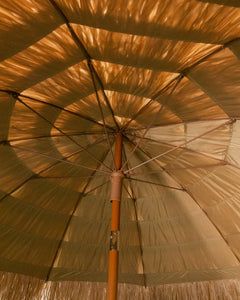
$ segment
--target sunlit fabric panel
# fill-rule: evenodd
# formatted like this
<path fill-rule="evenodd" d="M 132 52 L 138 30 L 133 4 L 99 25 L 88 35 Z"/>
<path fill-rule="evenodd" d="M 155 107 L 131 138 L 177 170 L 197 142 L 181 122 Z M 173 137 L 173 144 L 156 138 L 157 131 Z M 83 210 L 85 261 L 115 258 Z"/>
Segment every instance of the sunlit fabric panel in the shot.
<path fill-rule="evenodd" d="M 188 42 L 179 41 L 164 39 L 150 37 L 109 31 L 97 28 L 73 24 L 72 25 L 74 30 L 79 38 L 86 47 L 87 50 L 91 57 L 97 60 L 127 65 L 159 71 L 178 72 L 193 65 L 197 61 L 201 59 L 209 54 L 219 47 L 218 45 Z"/>
<path fill-rule="evenodd" d="M 220 269 L 224 274 L 224 269 L 238 267 L 238 261 L 232 253 L 228 246 L 222 239 L 215 227 L 190 196 L 185 191 L 171 191 L 170 189 L 147 185 L 143 187 L 142 183 L 137 183 L 133 186 L 138 192 L 138 185 L 141 195 L 137 201 L 138 212 L 141 217 L 140 226 L 143 238 L 143 256 L 145 272 L 148 284 L 164 283 L 167 277 L 170 282 L 181 280 L 176 278 L 178 272 L 182 272 L 186 277 L 188 272 L 190 274 L 194 271 L 199 271 L 198 280 L 204 280 L 204 274 L 206 269 L 215 269 L 217 274 Z M 149 201 L 153 202 L 154 209 L 150 209 Z M 154 278 L 159 273 L 158 282 Z M 143 190 L 147 192 L 148 196 L 144 196 Z M 159 198 L 159 189 L 161 189 L 161 198 Z M 218 253 L 216 256 L 216 244 L 218 248 Z"/>
<path fill-rule="evenodd" d="M 78 197 L 78 193 L 61 187 L 45 179 L 39 178 L 36 179 L 34 178 L 22 186 L 17 189 L 12 195 L 16 197 L 31 204 L 35 204 L 34 203 L 43 208 L 49 209 L 61 213 L 67 213 L 71 212 L 73 205 Z M 37 197 L 41 190 L 44 190 L 42 197 L 38 198 Z M 67 202 L 66 200 L 69 196 L 69 200 Z M 31 193 L 32 197 L 28 197 Z M 30 190 L 34 188 L 34 191 Z"/>
<path fill-rule="evenodd" d="M 66 25 L 61 25 L 61 26 L 33 44 L 0 63 L 0 79 L 3 83 L 1 88 L 10 89 L 20 92 L 36 84 L 41 81 L 54 75 L 84 59 L 83 55 L 73 40 L 69 31 Z"/>
<path fill-rule="evenodd" d="M 74 155 L 68 160 L 68 164 L 54 166 L 51 170 L 48 170 L 42 175 L 48 177 L 49 180 L 54 182 L 61 186 L 66 187 L 73 190 L 81 192 L 89 180 L 93 177 L 97 177 L 101 175 L 108 179 L 110 175 L 108 163 L 102 163 L 103 160 L 107 157 L 107 158 L 112 157 L 108 149 L 103 148 L 103 146 L 96 147 L 97 153 L 88 152 L 92 155 L 92 157 L 87 153 L 85 153 Z M 100 167 L 104 168 L 99 171 L 94 171 Z"/>
<path fill-rule="evenodd" d="M 109 241 L 109 232 L 111 208 L 109 198 L 109 190 L 110 176 L 97 172 L 96 176 L 91 176 L 85 179 L 85 183 L 82 189 L 83 193 L 79 193 L 78 198 L 73 206 L 72 213 L 67 223 L 63 232 L 61 243 L 58 248 L 53 263 L 50 275 L 51 280 L 63 280 L 67 278 L 69 280 L 89 280 L 92 276 L 95 281 L 102 281 L 106 279 Z M 110 157 L 105 155 L 102 160 L 105 164 L 109 164 Z M 80 182 L 84 178 L 74 178 Z M 99 169 L 100 171 L 103 167 L 102 165 Z M 100 190 L 98 186 L 102 187 Z"/>
<path fill-rule="evenodd" d="M 132 122 L 136 128 L 140 128 L 145 125 L 146 127 L 149 123 L 149 119 L 145 115 L 140 112 L 143 110 L 149 115 L 155 115 L 159 111 L 161 107 L 158 103 L 154 103 L 150 98 L 136 96 L 131 94 L 120 92 L 108 90 L 107 89 L 106 93 L 115 112 L 118 121 L 122 127 L 127 126 Z M 180 121 L 173 113 L 165 109 L 165 113 L 163 110 L 163 114 L 159 113 L 159 118 L 164 122 L 171 122 L 171 121 L 175 122 Z M 151 102 L 154 105 L 150 105 Z"/>
<path fill-rule="evenodd" d="M 240 62 L 236 56 L 227 48 L 210 57 L 202 62 L 197 66 L 190 70 L 187 76 L 191 80 L 196 84 L 222 108 L 228 116 L 233 117 L 239 117 L 239 109 L 240 101 L 239 103 L 240 90 L 239 86 L 240 78 L 239 72 Z"/>
<path fill-rule="evenodd" d="M 141 128 L 149 125 L 149 118 L 155 118 L 154 124 L 158 124 L 179 123 L 181 120 L 173 113 L 164 106 L 161 110 L 161 105 L 159 103 L 155 102 L 150 99 L 129 94 L 106 90 L 105 93 L 109 100 L 111 106 L 115 113 L 115 117 L 120 126 L 124 127 L 133 122 L 134 126 Z M 104 130 L 101 109 L 103 113 L 106 126 L 113 128 L 115 124 L 111 114 L 101 92 L 99 92 L 99 96 L 101 111 L 96 98 L 96 93 L 83 98 L 66 107 L 66 109 L 72 112 L 82 112 L 86 117 L 92 115 L 99 124 L 92 126 L 92 130 Z M 71 128 L 72 133 L 75 128 L 77 130 L 82 129 L 82 125 L 83 121 L 79 117 L 78 119 L 71 116 L 71 123 L 69 125 L 65 125 L 65 128 Z M 140 113 L 143 108 L 144 110 L 144 114 Z M 158 118 L 154 117 L 158 112 Z M 78 121 L 79 126 L 76 125 Z M 64 115 L 64 111 L 63 113 L 60 115 Z M 100 124 L 103 128 L 101 129 Z"/>
<path fill-rule="evenodd" d="M 97 61 L 93 61 L 94 66 L 98 74 L 101 79 L 106 90 L 111 90 L 148 98 L 157 98 L 160 91 L 173 79 L 177 77 L 177 74 L 162 72 L 155 72 L 149 69 L 135 68 L 129 66 L 125 66 Z M 24 91 L 24 95 L 34 97 L 41 100 L 64 106 L 68 105 L 78 100 L 94 93 L 94 86 L 91 78 L 91 74 L 88 68 L 86 60 L 70 67 L 32 87 Z M 97 90 L 101 89 L 97 83 Z"/>
<path fill-rule="evenodd" d="M 188 278 L 192 277 L 196 280 L 203 280 L 207 278 L 204 274 L 206 269 L 216 269 L 216 275 L 213 270 L 212 276 L 218 278 L 218 273 L 223 274 L 228 267 L 237 268 L 238 262 L 219 233 L 195 200 L 188 192 L 180 188 L 178 190 L 173 186 L 161 186 L 162 181 L 160 178 L 164 176 L 169 176 L 167 172 L 160 172 L 157 174 L 146 174 L 141 177 L 139 172 L 137 178 L 147 180 L 153 183 L 131 180 L 135 198 L 142 239 L 143 258 L 147 284 L 155 284 L 164 283 L 166 279 L 170 282 L 181 281 L 177 274 L 182 274 L 183 277 Z M 213 245 L 213 241 L 221 249 L 217 257 Z M 181 183 L 170 173 L 172 180 Z M 158 278 L 155 273 L 159 274 Z M 195 269 L 195 277 L 193 274 Z"/>
<path fill-rule="evenodd" d="M 22 166 L 23 170 L 27 169 L 29 173 L 30 169 L 33 173 L 32 177 L 33 176 L 37 176 L 39 175 L 47 169 L 51 168 L 56 162 L 58 158 L 59 154 L 57 152 L 56 156 L 51 156 L 46 154 L 46 150 L 45 150 L 41 152 L 38 152 L 42 150 L 34 148 L 32 151 L 30 146 L 23 145 L 23 147 L 17 143 L 11 143 L 11 145 L 6 147 L 8 147 L 10 153 L 13 152 L 15 157 L 14 158 L 13 162 L 18 160 L 18 164 Z"/>
<path fill-rule="evenodd" d="M 13 110 L 11 119 L 8 137 L 9 139 L 18 138 L 32 138 L 30 137 L 49 135 L 52 126 L 50 122 L 54 121 L 56 117 L 59 113 L 59 110 L 53 107 L 47 107 L 47 106 L 35 101 L 27 99 L 21 99 L 17 100 Z"/>
<path fill-rule="evenodd" d="M 168 162 L 176 159 L 181 152 L 181 149 L 161 159 L 154 160 L 149 162 L 145 164 L 140 164 L 143 160 L 146 161 L 150 160 L 153 156 L 148 152 L 148 148 L 145 144 L 145 146 L 139 146 L 131 160 L 127 165 L 126 169 L 130 169 L 130 172 L 126 171 L 126 178 L 130 179 L 130 183 L 136 181 L 150 183 L 175 189 L 182 190 L 182 186 L 166 172 L 164 172 L 163 166 Z M 126 157 L 129 157 L 135 146 L 135 142 L 134 144 L 129 142 L 124 145 L 124 150 L 126 154 Z M 152 144 L 149 142 L 146 143 L 151 146 L 154 150 L 165 149 L 167 148 L 163 144 L 161 149 L 158 144 Z"/>
<path fill-rule="evenodd" d="M 111 208 L 109 199 L 109 195 L 102 196 L 96 191 L 94 196 L 88 196 L 82 198 L 79 204 L 78 211 L 79 215 L 74 217 L 72 220 L 59 253 L 59 256 L 52 272 L 52 280 L 62 280 L 66 278 L 73 280 L 88 280 L 91 278 L 95 281 L 107 281 L 110 224 Z M 132 221 L 126 213 L 129 209 L 129 203 L 133 200 L 123 197 L 121 212 L 122 219 L 121 222 L 120 248 L 121 250 L 119 259 L 120 265 L 120 274 L 119 278 L 120 282 L 129 282 L 137 284 L 143 284 L 143 274 L 141 252 L 139 241 L 137 225 L 136 220 Z M 94 200 L 94 207 L 88 207 Z M 86 211 L 84 210 L 85 206 L 90 208 Z M 130 211 L 134 213 L 133 206 Z M 86 232 L 86 226 L 88 229 Z"/>
<path fill-rule="evenodd" d="M 69 133 L 81 133 L 83 134 L 93 130 L 103 132 L 103 125 L 98 123 L 97 121 L 88 116 L 88 115 L 75 110 L 68 109 L 48 103 L 47 104 L 43 101 L 37 101 L 39 99 L 22 97 L 20 96 L 17 100 L 12 112 L 8 137 L 11 140 L 23 138 L 34 138 L 47 137 L 51 135 L 55 136 L 56 135 L 65 136 Z M 14 103 L 14 99 L 10 96 L 10 100 Z"/>
<path fill-rule="evenodd" d="M 206 211 L 201 208 L 199 204 L 188 190 L 188 186 L 182 181 L 188 174 L 192 175 L 185 178 L 191 182 L 194 180 L 193 174 L 196 173 L 209 175 L 215 168 L 213 167 L 201 169 L 201 165 L 196 171 L 186 168 L 186 170 L 177 169 L 182 166 L 177 162 L 180 161 L 180 157 L 186 166 L 188 150 L 184 158 L 184 153 L 178 158 L 174 160 L 169 167 L 169 169 L 165 167 L 171 177 L 184 186 L 182 187 L 187 189 L 182 191 L 182 192 L 162 187 L 157 187 L 157 184 L 161 184 L 161 180 L 155 181 L 156 184 L 149 185 L 146 181 L 144 188 L 143 187 L 144 183 L 133 181 L 133 184 L 135 192 L 139 190 L 140 198 L 145 192 L 148 196 L 144 200 L 149 202 L 156 192 L 156 201 L 160 201 L 159 195 L 166 196 L 166 203 L 161 204 L 165 206 L 159 208 L 160 213 L 166 212 L 168 215 L 168 205 L 171 198 L 175 206 L 177 202 L 180 198 L 188 209 L 189 207 L 192 215 L 193 213 L 193 220 L 178 208 L 172 207 L 169 213 L 179 213 L 179 219 L 175 215 L 173 219 L 166 218 L 162 214 L 160 218 L 157 214 L 156 205 L 147 203 L 145 208 L 141 210 L 146 214 L 146 212 L 151 213 L 149 208 L 154 207 L 152 211 L 156 216 L 150 218 L 151 222 L 148 225 L 148 233 L 143 234 L 144 238 L 149 237 L 157 230 L 149 227 L 155 218 L 159 228 L 157 236 L 153 234 L 152 243 L 155 243 L 161 237 L 160 232 L 162 232 L 162 239 L 160 243 L 166 256 L 165 260 L 163 255 L 159 257 L 163 257 L 158 264 L 163 269 L 165 265 L 164 262 L 168 260 L 172 262 L 172 265 L 168 263 L 165 268 L 165 273 L 171 265 L 174 269 L 174 272 L 165 274 L 160 274 L 158 278 L 154 273 L 149 275 L 149 282 L 155 283 L 166 280 L 171 281 L 169 282 L 180 281 L 175 277 L 181 275 L 185 280 L 191 278 L 195 280 L 202 280 L 209 278 L 205 271 L 207 269 L 215 269 L 216 273 L 212 270 L 211 276 L 215 278 L 223 277 L 226 270 L 230 272 L 236 272 L 237 270 L 238 261 L 235 255 L 229 247 L 227 242 L 224 240 L 219 232 L 215 222 L 210 219 Z M 186 225 L 189 221 L 192 222 L 194 221 L 201 225 L 196 233 L 190 232 L 188 237 L 188 230 L 194 230 L 197 225 Z M 198 165 L 202 156 L 203 163 L 212 163 L 214 159 L 204 157 L 202 154 L 199 154 Z M 157 178 L 158 174 L 147 175 L 143 173 L 144 179 L 147 180 L 150 176 L 149 180 L 153 182 L 153 175 Z M 218 244 L 222 251 L 218 251 L 219 256 L 216 256 L 215 247 L 211 246 L 214 239 L 214 245 Z M 157 266 L 156 262 L 158 256 L 156 256 L 150 268 L 155 268 L 155 273 L 156 273 Z M 199 246 L 202 242 L 202 239 L 206 239 L 206 232 L 208 235 L 209 241 L 204 241 L 205 245 Z M 177 222 L 176 229 L 172 232 L 173 228 L 172 222 Z M 144 220 L 144 216 L 141 211 L 139 215 L 142 221 Z M 196 155 L 192 154 L 192 164 L 196 159 Z M 152 258 L 154 255 L 152 251 L 146 255 Z M 181 244 L 175 246 L 171 245 L 174 241 Z M 231 266 L 229 264 L 229 257 L 233 258 Z M 140 222 L 142 230 L 147 230 Z M 193 269 L 199 270 L 200 271 L 194 274 Z M 161 193 L 154 190 L 156 189 L 162 189 Z M 179 198 L 176 193 L 183 193 Z M 211 261 L 213 264 L 211 268 L 208 264 Z M 192 250 L 188 250 L 188 243 L 190 243 L 189 247 Z M 208 223 L 209 228 L 204 228 Z M 182 238 L 185 242 L 180 243 Z M 170 245 L 166 244 L 170 240 Z M 169 221 L 172 226 L 169 227 Z M 182 225 L 184 229 L 180 230 Z M 151 243 L 150 239 L 147 243 Z M 143 254 L 145 249 L 143 246 Z M 210 258 L 214 255 L 214 259 Z M 139 173 L 138 178 L 141 178 Z M 181 174 L 180 178 L 177 176 Z M 188 201 L 184 199 L 187 197 Z M 201 242 L 197 241 L 199 238 Z M 188 241 L 189 238 L 192 242 Z M 159 226 L 160 219 L 161 221 Z"/>
<path fill-rule="evenodd" d="M 25 159 L 26 165 L 32 169 L 37 175 L 47 179 L 48 181 L 53 182 L 61 186 L 67 187 L 73 190 L 81 191 L 87 180 L 90 175 L 91 177 L 95 168 L 98 164 L 97 160 L 102 158 L 106 153 L 106 149 L 102 147 L 98 147 L 98 156 L 95 156 L 96 160 L 97 161 L 89 162 L 89 154 L 85 152 L 80 154 L 78 150 L 77 153 L 72 153 L 68 156 L 58 159 L 53 156 L 48 156 L 47 159 L 44 156 L 38 149 L 33 151 L 36 152 L 32 154 L 27 152 L 28 148 L 21 149 L 16 151 L 18 156 Z M 39 157 L 37 161 L 35 158 Z"/>
<path fill-rule="evenodd" d="M 67 107 L 66 110 L 62 110 L 58 115 L 53 127 L 51 130 L 51 135 L 57 134 L 60 130 L 67 134 L 75 134 L 88 133 L 89 136 L 93 135 L 100 133 L 104 133 L 104 127 L 102 123 L 103 118 L 106 119 L 109 114 L 109 110 L 105 105 L 106 112 L 103 117 L 99 111 L 99 107 L 97 111 L 96 106 L 91 105 L 90 100 L 85 107 L 83 99 L 83 106 L 79 110 L 74 109 L 75 104 Z M 92 107 L 92 112 L 96 111 L 96 118 L 89 117 L 89 116 L 85 110 L 86 106 L 90 106 L 90 110 Z"/>
<path fill-rule="evenodd" d="M 222 118 L 227 117 L 227 116 L 223 109 L 216 104 L 203 90 L 191 82 L 185 77 L 177 84 L 176 83 L 164 93 L 161 96 L 158 101 L 164 105 L 179 117 L 183 122 L 186 121 L 188 122 L 194 120 Z"/>
<path fill-rule="evenodd" d="M 171 172 L 193 196 L 212 221 L 223 237 L 231 248 L 235 255 L 239 258 L 239 252 L 237 247 L 238 243 L 239 229 L 239 211 L 238 207 L 239 189 L 238 181 L 239 179 L 239 169 L 235 166 L 220 166 L 212 168 L 203 172 L 201 170 L 193 172 L 192 170 L 185 170 L 186 175 L 182 174 L 180 178 L 179 171 L 172 170 Z M 231 181 L 227 180 L 231 177 Z"/>
<path fill-rule="evenodd" d="M 40 3 L 34 0 L 21 1 L 13 0 L 8 0 L 1 4 L 0 12 L 1 24 L 1 40 L 5 42 L 2 44 L 0 58 L 3 60 L 8 57 L 9 57 L 33 44 L 62 24 L 61 20 L 49 1 L 44 0 Z"/>
<path fill-rule="evenodd" d="M 107 89 L 125 93 L 149 98 L 162 104 L 173 113 L 181 120 L 186 121 L 197 119 L 212 118 L 217 118 L 226 117 L 226 113 L 203 91 L 185 78 L 180 81 L 176 80 L 165 90 L 162 90 L 171 82 L 166 80 L 169 73 L 161 72 L 154 72 L 150 70 L 136 69 L 131 67 L 119 66 L 110 64 L 95 62 L 97 71 L 101 74 L 104 79 L 104 84 Z M 147 116 L 147 111 L 144 110 L 143 116 Z M 164 79 L 165 86 L 160 86 Z M 151 83 L 152 88 L 150 91 L 148 88 Z M 177 78 L 172 75 L 171 79 Z M 154 89 L 156 85 L 156 91 Z"/>
<path fill-rule="evenodd" d="M 102 117 L 101 112 L 98 107 L 98 103 L 91 78 L 90 72 L 87 68 L 85 62 L 82 62 L 36 85 L 31 88 L 24 91 L 24 95 L 32 97 L 45 102 L 58 105 L 72 111 L 78 109 L 78 113 L 88 118 L 88 109 L 84 103 L 90 106 L 91 101 L 95 107 L 89 107 L 91 110 L 91 118 L 101 121 Z M 125 79 L 123 84 L 119 73 L 114 81 L 104 83 L 105 87 L 110 91 L 105 93 L 109 100 L 108 100 L 115 110 L 121 103 L 117 103 L 112 96 L 114 93 L 110 94 L 111 90 L 121 93 L 132 95 L 145 98 L 154 97 L 159 97 L 158 94 L 161 90 L 158 79 L 163 80 L 165 73 L 158 73 L 159 79 L 153 71 L 142 69 L 140 74 L 136 75 L 134 72 L 135 70 L 131 68 L 119 66 L 119 72 L 124 72 Z M 110 115 L 111 113 L 107 105 L 102 92 L 97 85 L 98 95 L 106 122 L 113 122 Z M 162 111 L 162 116 L 157 120 L 162 119 L 161 123 L 173 120 L 170 122 L 176 123 L 180 122 L 179 117 L 175 115 L 172 111 L 165 107 Z M 108 66 L 104 64 L 104 73 L 107 80 L 113 76 L 112 72 L 116 72 L 118 68 L 114 69 L 109 68 L 105 69 Z M 150 111 L 153 114 L 159 111 L 160 107 L 151 100 L 152 104 L 146 112 Z M 153 95 L 153 90 L 149 91 L 146 85 L 149 82 L 154 82 L 156 89 L 155 93 Z M 140 110 L 140 105 L 138 100 L 134 105 L 137 107 L 130 117 L 134 117 L 136 110 Z M 65 89 L 62 81 L 66 82 L 66 78 L 69 83 Z M 145 81 L 145 88 L 140 84 Z M 67 104 L 70 104 L 74 102 L 74 104 L 66 107 Z M 125 68 L 128 68 L 129 74 L 127 73 Z M 76 106 L 78 101 L 81 106 Z M 86 79 L 86 81 L 83 80 L 83 74 Z M 131 82 L 136 84 L 131 86 L 130 87 Z M 120 116 L 116 111 L 116 117 Z M 170 78 L 174 75 L 169 74 Z M 77 86 L 82 86 L 81 89 Z M 72 75 L 74 79 L 71 80 Z M 131 102 L 135 100 L 132 98 Z"/>
<path fill-rule="evenodd" d="M 186 128 L 186 139 L 188 143 L 186 148 L 209 155 L 217 159 L 221 160 L 225 160 L 225 158 L 231 136 L 232 122 L 227 120 L 223 120 L 219 121 L 211 122 L 211 124 L 205 123 L 201 123 L 201 129 L 198 122 L 190 124 Z M 199 137 L 198 139 L 194 140 L 195 137 Z"/>
<path fill-rule="evenodd" d="M 42 179 L 32 178 L 17 188 L 9 195 L 2 197 L 0 202 L 1 208 L 1 254 L 2 268 L 7 267 L 13 272 L 20 272 L 22 267 L 24 273 L 39 277 L 43 279 L 46 277 L 64 228 L 64 224 L 67 222 L 68 216 L 71 212 L 78 195 L 78 193 L 62 188 L 54 184 Z"/>
<path fill-rule="evenodd" d="M 66 109 L 77 114 L 75 115 L 77 116 L 71 115 L 63 111 L 59 117 L 59 120 L 57 120 L 56 124 L 61 122 L 61 119 L 66 119 L 65 124 L 61 124 L 68 130 L 66 131 L 77 132 L 81 131 L 83 132 L 88 130 L 93 131 L 100 131 L 104 132 L 103 119 L 103 115 L 105 123 L 109 126 L 113 126 L 114 122 L 106 102 L 105 102 L 103 97 L 101 93 L 98 94 L 99 99 L 99 103 L 95 93 L 94 93 L 82 98 L 67 106 Z M 80 113 L 88 118 L 94 119 L 96 123 L 85 122 L 87 127 L 84 127 L 84 120 L 76 115 Z M 101 111 L 100 109 L 101 106 Z"/>
<path fill-rule="evenodd" d="M 79 63 L 75 64 L 53 76 L 48 78 L 43 81 L 24 91 L 24 95 L 34 97 L 43 101 L 52 103 L 64 107 L 94 92 L 94 89 L 89 70 L 87 64 L 86 60 Z"/>
<path fill-rule="evenodd" d="M 125 66 L 106 62 L 102 62 L 94 60 L 93 63 L 95 68 L 97 72 L 101 78 L 104 85 L 107 90 L 113 90 L 118 92 L 122 92 L 135 95 L 144 97 L 157 99 L 159 95 L 161 90 L 169 84 L 174 79 L 179 75 L 175 73 L 166 72 L 154 71 L 150 69 L 137 68 L 129 66 Z"/>
<path fill-rule="evenodd" d="M 131 1 L 113 1 L 110 3 L 106 1 L 89 2 L 85 1 L 76 2 L 72 0 L 67 2 L 62 0 L 55 1 L 64 12 L 71 22 L 117 32 L 140 35 L 189 41 L 209 43 L 223 43 L 239 36 L 239 28 L 235 26 L 239 21 L 239 8 L 230 7 L 226 7 L 215 4 L 192 0 L 188 1 L 180 0 L 173 0 L 161 2 Z"/>
<path fill-rule="evenodd" d="M 94 281 L 101 281 L 105 280 L 107 273 L 107 268 L 109 240 L 109 223 L 111 208 L 109 198 L 109 189 L 110 175 L 97 172 L 95 176 L 89 176 L 86 180 L 82 190 L 85 194 L 80 194 L 74 206 L 71 217 L 65 229 L 60 246 L 56 254 L 50 277 L 53 280 L 64 280 L 66 277 L 69 280 L 88 280 L 92 277 Z M 103 163 L 108 165 L 111 158 L 109 153 L 102 158 Z M 79 182 L 85 178 L 74 178 Z M 104 167 L 100 165 L 99 170 L 102 170 Z"/>
<path fill-rule="evenodd" d="M 74 155 L 78 154 L 80 151 L 76 144 L 70 143 L 67 137 L 63 136 L 58 136 L 52 137 L 47 137 L 32 138 L 20 140 L 11 141 L 11 146 L 15 151 L 16 155 L 20 157 L 25 153 L 25 157 L 29 157 L 29 160 L 25 160 L 25 164 L 31 169 L 37 173 L 39 171 L 34 164 L 42 165 L 42 169 L 41 173 L 52 168 L 57 164 L 63 163 L 68 164 L 62 160 L 70 159 Z M 80 140 L 78 136 L 74 137 L 76 141 L 82 143 L 84 146 L 83 139 Z M 30 158 L 32 157 L 36 158 L 36 155 L 38 155 L 38 160 L 32 159 L 32 164 L 30 164 L 31 160 Z M 65 144 L 63 147 L 63 143 Z"/>
<path fill-rule="evenodd" d="M 71 280 L 88 280 L 92 277 L 94 281 L 105 281 L 107 277 L 109 240 L 111 215 L 110 190 L 110 177 L 103 174 L 97 173 L 94 177 L 89 179 L 85 192 L 86 196 L 81 194 L 75 210 L 74 215 L 70 222 L 57 256 L 51 275 L 52 280 L 63 280 L 65 277 Z M 121 228 L 120 243 L 121 253 L 119 258 L 121 263 L 120 282 L 134 282 L 138 284 L 143 284 L 143 274 L 139 236 L 137 224 L 136 208 L 132 199 L 127 196 L 127 182 L 123 190 L 123 197 L 121 209 Z M 111 161 L 111 157 L 109 154 L 103 162 L 109 165 L 109 161 Z M 135 279 L 135 273 L 139 274 Z"/>
<path fill-rule="evenodd" d="M 224 162 L 228 153 L 232 138 L 233 130 L 238 122 L 239 121 L 234 122 L 226 118 L 227 119 L 196 122 L 191 122 L 187 124 L 183 124 L 166 126 L 161 128 L 157 127 L 149 130 L 147 137 L 150 139 L 148 143 L 147 139 L 142 141 L 143 146 L 144 145 L 144 141 L 149 151 L 152 152 L 154 157 L 159 155 L 159 159 L 164 159 L 173 152 L 175 154 L 177 150 L 186 151 L 191 151 L 193 157 L 196 155 L 201 154 L 219 161 Z M 164 144 L 168 148 L 161 150 L 156 148 L 157 142 L 159 142 L 160 146 Z M 150 148 L 151 143 L 156 146 L 152 149 Z M 140 140 L 141 133 L 136 137 Z M 164 152 L 170 150 L 165 156 Z"/>
<path fill-rule="evenodd" d="M 17 157 L 15 151 L 7 145 L 0 145 L 0 155 L 1 167 L 0 169 L 1 179 L 0 190 L 6 193 L 13 191 L 16 187 L 20 185 L 26 180 L 32 176 L 34 175 L 34 174 L 31 169 L 28 168 L 22 160 Z M 23 158 L 25 157 L 24 153 L 21 153 Z"/>

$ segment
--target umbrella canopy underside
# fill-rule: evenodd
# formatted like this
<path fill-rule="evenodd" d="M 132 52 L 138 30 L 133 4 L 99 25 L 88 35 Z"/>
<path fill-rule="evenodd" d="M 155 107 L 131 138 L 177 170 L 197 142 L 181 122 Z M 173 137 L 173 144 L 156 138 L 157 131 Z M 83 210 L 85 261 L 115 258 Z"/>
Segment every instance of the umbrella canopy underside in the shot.
<path fill-rule="evenodd" d="M 240 1 L 213 0 L 209 1 L 183 0 L 147 1 L 143 0 L 119 1 L 31 0 L 7 0 L 0 4 L 1 33 L 0 72 L 0 270 L 27 275 L 49 281 L 80 281 L 107 282 L 109 238 L 111 214 L 110 191 L 110 173 L 114 168 L 113 157 L 115 133 L 121 130 L 123 134 L 123 162 L 125 174 L 121 210 L 119 282 L 147 286 L 225 279 L 236 279 L 240 277 L 240 102 Z"/>

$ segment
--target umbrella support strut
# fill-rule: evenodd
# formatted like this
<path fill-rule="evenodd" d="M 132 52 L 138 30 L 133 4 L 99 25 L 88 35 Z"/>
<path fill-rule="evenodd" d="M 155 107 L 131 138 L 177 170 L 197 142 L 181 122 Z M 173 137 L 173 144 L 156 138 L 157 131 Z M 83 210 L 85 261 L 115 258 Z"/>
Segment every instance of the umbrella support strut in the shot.
<path fill-rule="evenodd" d="M 111 175 L 111 195 L 110 199 L 112 204 L 111 231 L 110 241 L 109 260 L 108 283 L 108 300 L 116 300 L 117 298 L 118 271 L 119 238 L 120 220 L 120 206 L 122 186 L 122 181 L 124 176 L 122 171 L 120 171 L 122 164 L 122 133 L 116 133 L 115 149 L 114 160 L 115 161 L 116 171 L 113 171 Z"/>

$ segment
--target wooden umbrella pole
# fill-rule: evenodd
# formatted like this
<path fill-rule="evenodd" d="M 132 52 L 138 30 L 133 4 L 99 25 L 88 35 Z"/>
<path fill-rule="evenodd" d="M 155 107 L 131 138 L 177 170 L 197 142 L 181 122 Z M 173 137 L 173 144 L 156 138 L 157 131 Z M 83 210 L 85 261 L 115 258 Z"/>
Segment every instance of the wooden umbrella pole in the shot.
<path fill-rule="evenodd" d="M 119 240 L 118 242 L 119 237 L 120 223 L 120 207 L 122 184 L 122 180 L 124 176 L 122 171 L 120 171 L 122 164 L 122 134 L 120 132 L 116 134 L 114 159 L 115 161 L 116 171 L 113 171 L 111 175 L 111 195 L 110 199 L 112 204 L 111 231 L 110 241 L 109 260 L 108 285 L 108 300 L 116 300 L 117 298 L 118 271 L 118 256 L 119 252 L 118 248 Z"/>

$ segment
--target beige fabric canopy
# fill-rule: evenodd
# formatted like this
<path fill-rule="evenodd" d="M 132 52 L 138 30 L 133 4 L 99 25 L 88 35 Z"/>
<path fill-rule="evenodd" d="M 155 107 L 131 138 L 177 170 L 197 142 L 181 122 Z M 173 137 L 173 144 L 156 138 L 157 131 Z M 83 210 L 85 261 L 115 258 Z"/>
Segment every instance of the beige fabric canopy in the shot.
<path fill-rule="evenodd" d="M 144 0 L 88 0 L 4 0 L 0 5 L 1 32 L 0 67 L 0 267 L 4 281 L 13 286 L 31 280 L 32 284 L 46 281 L 87 281 L 84 299 L 88 299 L 89 285 L 97 291 L 91 299 L 103 299 L 107 277 L 111 205 L 109 200 L 110 188 L 110 172 L 114 168 L 113 155 L 115 132 L 123 131 L 123 162 L 125 174 L 121 215 L 119 282 L 127 284 L 121 286 L 122 299 L 132 299 L 129 295 L 144 290 L 133 285 L 151 287 L 141 292 L 143 299 L 154 299 L 152 287 L 157 286 L 155 293 L 160 295 L 164 289 L 158 286 L 167 283 L 170 291 L 178 283 L 186 283 L 176 298 L 173 291 L 171 299 L 186 299 L 190 282 L 224 280 L 230 291 L 227 299 L 236 299 L 240 265 L 240 52 L 240 4 L 238 0 L 213 0 L 209 1 L 181 0 L 150 1 Z M 221 286 L 222 281 L 218 283 L 207 282 L 212 288 Z M 211 293 L 206 289 L 201 299 L 206 299 Z M 65 294 L 63 299 L 77 299 L 76 297 Z M 0 287 L 3 297 L 7 291 Z M 88 282 L 102 282 L 95 285 Z"/>

